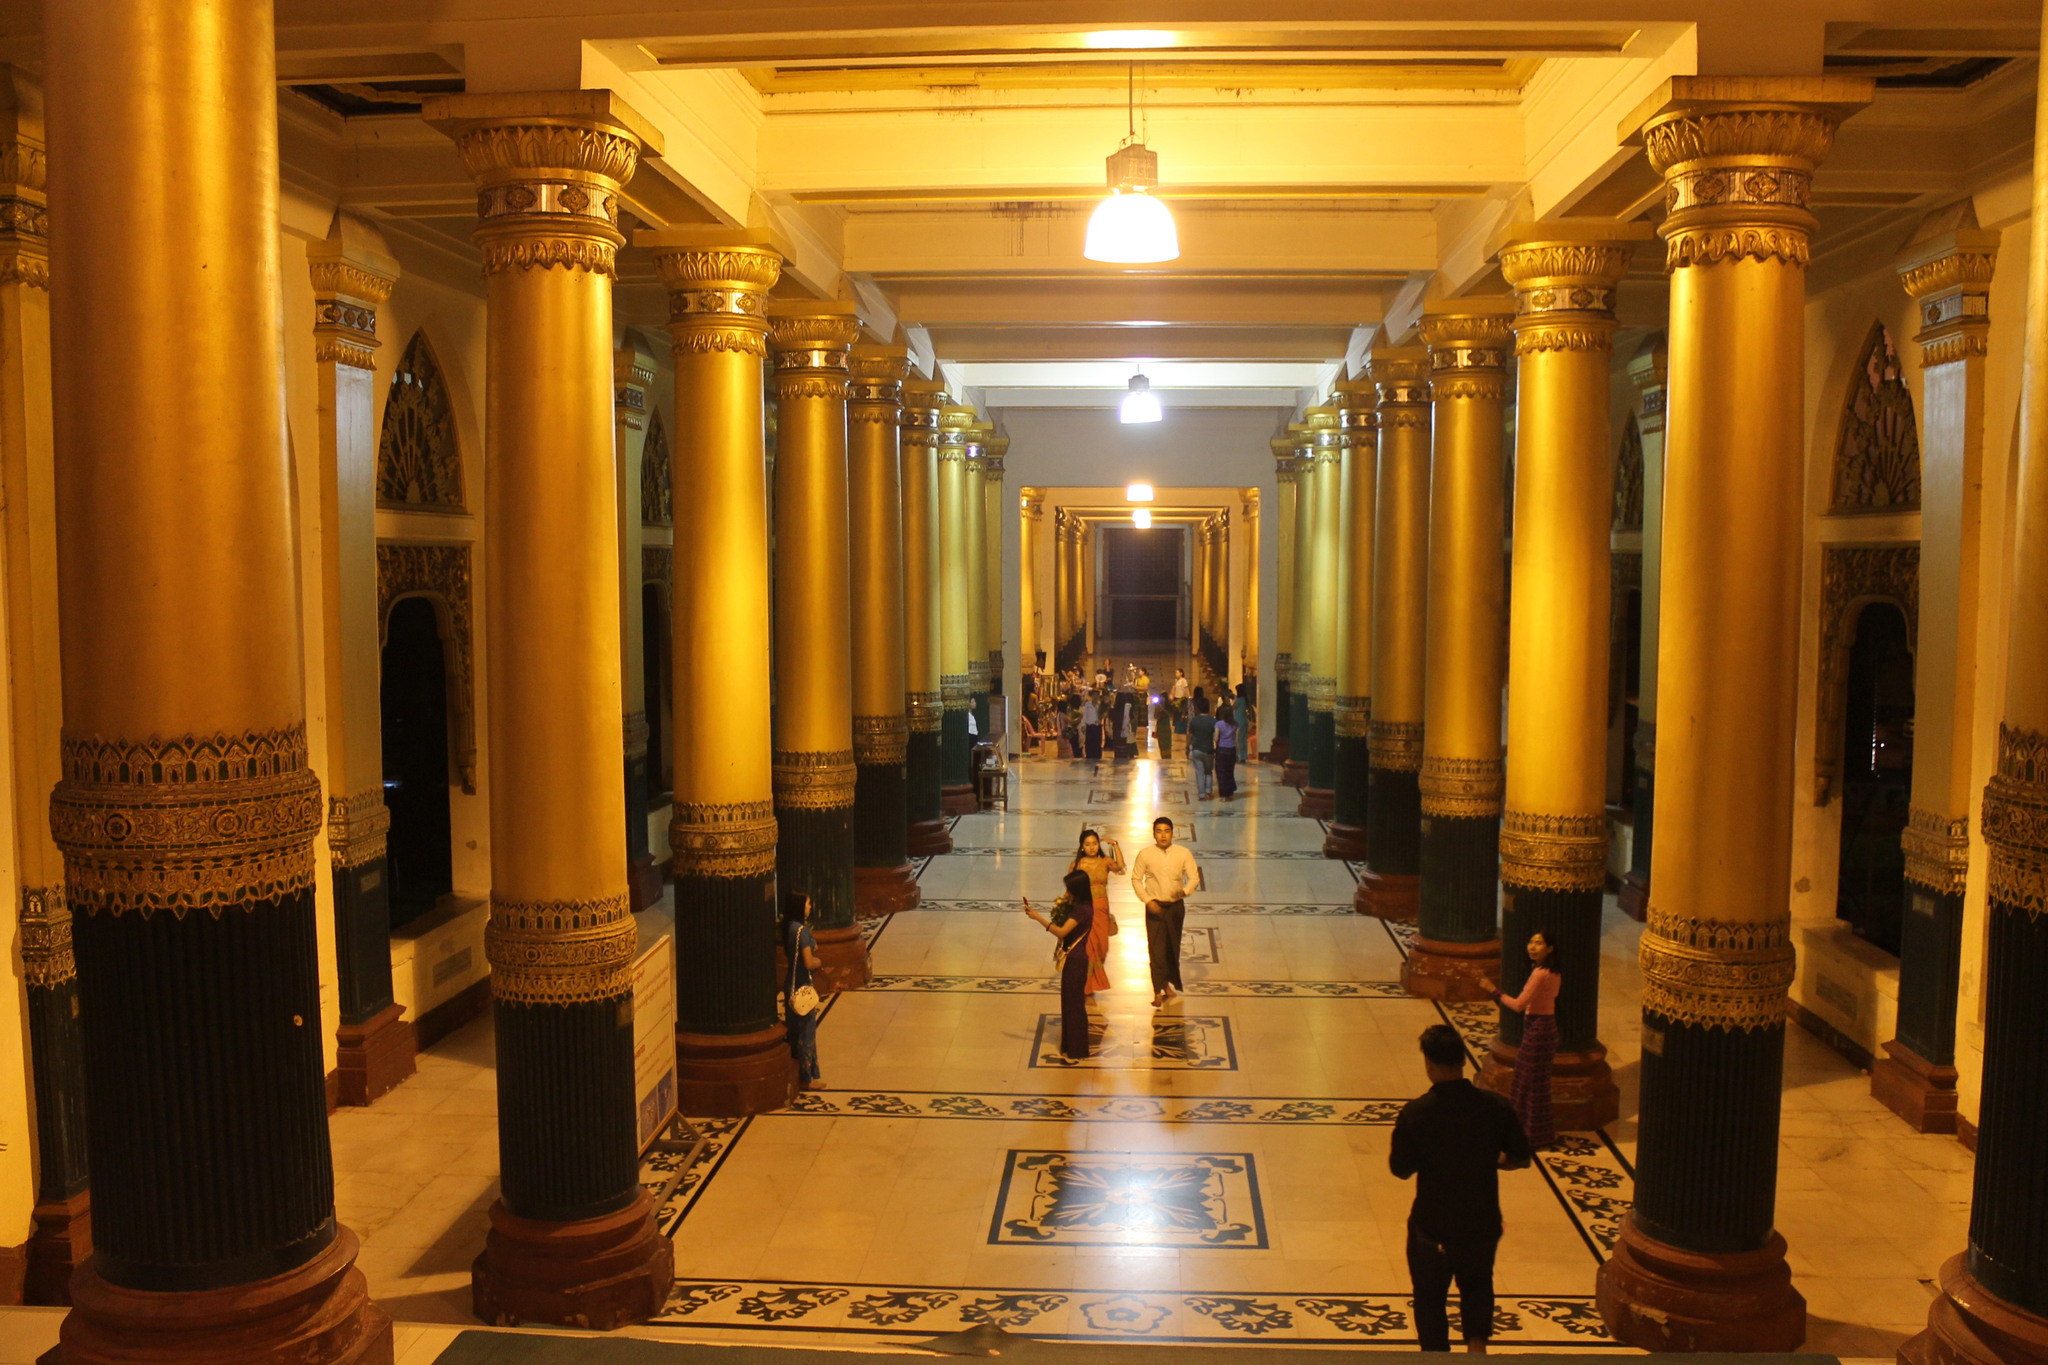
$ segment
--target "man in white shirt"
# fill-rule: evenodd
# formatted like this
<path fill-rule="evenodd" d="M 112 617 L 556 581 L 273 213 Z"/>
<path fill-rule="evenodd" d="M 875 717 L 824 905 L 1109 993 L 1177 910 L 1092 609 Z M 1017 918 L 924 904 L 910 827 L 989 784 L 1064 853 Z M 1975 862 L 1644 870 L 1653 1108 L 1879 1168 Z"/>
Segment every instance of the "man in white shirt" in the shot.
<path fill-rule="evenodd" d="M 1174 843 L 1174 823 L 1167 817 L 1158 817 L 1152 827 L 1154 844 L 1138 852 L 1130 868 L 1131 887 L 1146 904 L 1145 919 L 1155 1008 L 1182 991 L 1181 956 L 1186 896 L 1201 885 L 1201 873 L 1190 850 Z"/>

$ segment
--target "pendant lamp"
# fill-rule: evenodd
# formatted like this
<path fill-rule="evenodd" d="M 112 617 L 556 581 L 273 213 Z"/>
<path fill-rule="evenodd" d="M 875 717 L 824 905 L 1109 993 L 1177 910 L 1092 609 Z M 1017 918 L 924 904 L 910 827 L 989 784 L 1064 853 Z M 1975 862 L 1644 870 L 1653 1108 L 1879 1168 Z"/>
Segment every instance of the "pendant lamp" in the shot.
<path fill-rule="evenodd" d="M 1129 381 L 1127 394 L 1121 400 L 1119 410 L 1120 422 L 1126 424 L 1161 422 L 1163 414 L 1160 402 L 1156 394 L 1152 392 L 1149 379 L 1142 374 L 1136 374 Z"/>
<path fill-rule="evenodd" d="M 1138 140 L 1135 127 L 1135 82 L 1133 66 L 1127 101 L 1127 136 L 1123 144 L 1107 158 L 1107 180 L 1111 194 L 1095 208 L 1087 227 L 1083 255 L 1090 260 L 1119 264 L 1150 264 L 1176 260 L 1180 254 L 1176 225 L 1168 207 L 1150 194 L 1159 184 L 1159 156 Z"/>

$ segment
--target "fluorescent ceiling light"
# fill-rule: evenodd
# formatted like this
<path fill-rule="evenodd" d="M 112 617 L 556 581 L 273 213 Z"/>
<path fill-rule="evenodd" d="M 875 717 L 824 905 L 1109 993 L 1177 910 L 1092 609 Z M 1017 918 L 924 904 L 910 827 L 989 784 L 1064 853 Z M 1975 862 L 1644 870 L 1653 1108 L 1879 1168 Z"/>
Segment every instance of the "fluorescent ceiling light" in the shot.
<path fill-rule="evenodd" d="M 1154 490 L 1151 485 L 1139 483 L 1127 486 L 1126 497 L 1128 502 L 1147 503 L 1154 501 Z"/>
<path fill-rule="evenodd" d="M 1133 510 L 1131 514 L 1131 520 L 1134 527 L 1142 530 L 1152 528 L 1152 514 L 1149 509 L 1141 507 Z"/>
<path fill-rule="evenodd" d="M 1121 401 L 1119 413 L 1121 422 L 1125 424 L 1155 423 L 1162 420 L 1163 414 L 1158 396 L 1151 391 L 1149 381 L 1143 374 L 1132 376 L 1129 382 L 1128 391 Z"/>

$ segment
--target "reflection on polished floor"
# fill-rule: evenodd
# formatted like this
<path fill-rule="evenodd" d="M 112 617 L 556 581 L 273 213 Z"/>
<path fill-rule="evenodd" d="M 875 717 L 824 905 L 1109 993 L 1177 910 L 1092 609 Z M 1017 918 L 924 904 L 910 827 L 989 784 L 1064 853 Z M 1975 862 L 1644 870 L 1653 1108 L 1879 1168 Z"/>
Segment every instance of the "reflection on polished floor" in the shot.
<path fill-rule="evenodd" d="M 699 1125 L 711 1140 L 661 1214 L 677 1248 L 677 1287 L 665 1315 L 634 1335 L 797 1344 L 910 1341 L 985 1322 L 1034 1336 L 1209 1343 L 1314 1342 L 1413 1348 L 1402 1240 L 1411 1188 L 1386 1171 L 1389 1128 L 1401 1102 L 1424 1088 L 1414 1038 L 1444 1014 L 1398 990 L 1402 935 L 1351 912 L 1352 871 L 1315 855 L 1324 835 L 1269 766 L 1251 765 L 1247 795 L 1234 804 L 1193 803 L 1183 762 L 1085 765 L 1040 760 L 1015 767 L 1008 810 L 961 819 L 958 851 L 923 868 L 924 906 L 873 926 L 875 985 L 832 1002 L 820 1035 L 826 1088 L 787 1112 Z M 1870 1099 L 1864 1078 L 1796 1028 L 1789 1038 L 1778 1217 L 1812 1315 L 1807 1349 L 1884 1357 L 1926 1318 L 1925 1272 L 1965 1238 L 1970 1158 L 1951 1138 L 1913 1135 Z M 422 1059 L 420 1075 L 373 1108 L 333 1117 L 341 1217 L 362 1233 L 371 1288 L 401 1322 L 468 1323 L 469 1263 L 481 1244 L 497 1166 L 489 1026 L 480 1021 Z M 1595 1273 L 1630 1197 L 1637 1011 L 1635 924 L 1611 912 L 1603 962 L 1603 1033 L 1623 1089 L 1623 1120 L 1607 1133 L 1569 1135 L 1533 1169 L 1504 1176 L 1499 1329 L 1503 1349 L 1611 1349 L 1591 1305 Z M 1096 822 L 1134 855 L 1155 811 L 1190 821 L 1207 888 L 1191 906 L 1186 999 L 1152 1011 L 1140 912 L 1126 883 L 1114 878 L 1113 990 L 1102 1003 L 1103 1055 L 1077 1067 L 1047 1064 L 1057 1012 L 1046 936 L 1015 910 L 1020 895 L 1049 901 L 1083 822 Z M 1450 1016 L 1476 1049 L 1491 1032 L 1490 1010 L 1454 1006 Z"/>

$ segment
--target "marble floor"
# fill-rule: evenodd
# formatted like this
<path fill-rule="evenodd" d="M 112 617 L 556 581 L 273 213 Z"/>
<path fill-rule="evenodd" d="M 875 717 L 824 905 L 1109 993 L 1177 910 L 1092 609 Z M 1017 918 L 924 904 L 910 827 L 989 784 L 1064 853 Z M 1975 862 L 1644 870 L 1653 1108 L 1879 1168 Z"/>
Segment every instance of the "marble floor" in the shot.
<path fill-rule="evenodd" d="M 660 1213 L 676 1244 L 678 1282 L 665 1314 L 636 1336 L 816 1345 L 910 1341 L 984 1322 L 1047 1337 L 1202 1343 L 1316 1343 L 1413 1348 L 1401 1238 L 1411 1190 L 1386 1170 L 1390 1124 L 1401 1102 L 1425 1088 L 1414 1037 L 1447 1016 L 1477 1049 L 1492 1029 L 1485 1007 L 1440 1008 L 1399 993 L 1403 935 L 1350 911 L 1355 870 L 1319 856 L 1322 833 L 1269 765 L 1248 765 L 1239 801 L 1197 803 L 1184 759 L 1121 765 L 1028 761 L 1012 770 L 1010 809 L 960 819 L 956 851 L 922 868 L 923 907 L 871 926 L 876 982 L 831 1002 L 820 1033 L 825 1085 L 788 1112 L 697 1124 L 704 1142 L 677 1183 L 674 1156 L 648 1163 L 649 1187 L 675 1184 Z M 1885 1357 L 1924 1320 L 1934 1269 L 1965 1240 L 1971 1160 L 1951 1138 L 1913 1135 L 1869 1098 L 1865 1077 L 1797 1028 L 1790 1033 L 1778 1217 L 1812 1316 L 1807 1348 L 1852 1357 Z M 343 1110 L 332 1119 L 340 1215 L 363 1237 L 362 1267 L 425 1361 L 442 1324 L 468 1323 L 468 1266 L 480 1247 L 497 1165 L 492 1043 L 486 1018 L 423 1056 L 418 1076 L 368 1110 Z M 1535 1168 L 1503 1176 L 1507 1230 L 1498 1265 L 1500 1347 L 1515 1350 L 1612 1349 L 1592 1309 L 1593 1282 L 1631 1193 L 1639 998 L 1632 924 L 1610 907 L 1603 950 L 1603 1034 L 1623 1093 L 1622 1120 L 1604 1133 L 1570 1135 Z M 1050 902 L 1081 826 L 1097 826 L 1134 856 L 1156 812 L 1173 816 L 1202 864 L 1206 888 L 1190 903 L 1186 998 L 1152 1010 L 1140 908 L 1121 879 L 1110 893 L 1119 917 L 1099 1057 L 1076 1067 L 1060 1060 L 1048 938 L 1016 909 L 1019 896 Z"/>

